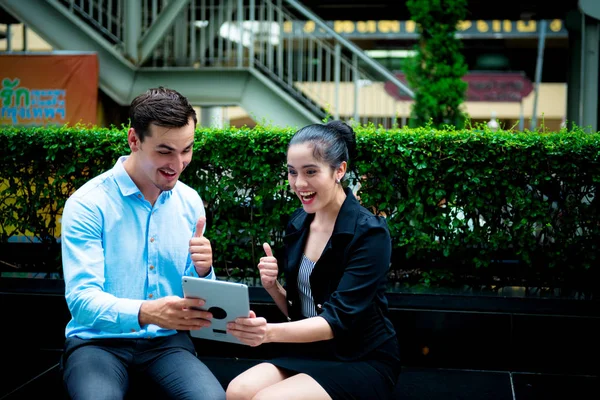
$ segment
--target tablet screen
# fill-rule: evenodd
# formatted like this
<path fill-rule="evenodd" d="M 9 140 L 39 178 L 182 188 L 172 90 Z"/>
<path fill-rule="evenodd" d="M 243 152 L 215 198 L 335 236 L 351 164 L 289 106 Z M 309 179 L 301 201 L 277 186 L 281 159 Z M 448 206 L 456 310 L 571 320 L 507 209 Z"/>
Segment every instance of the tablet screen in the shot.
<path fill-rule="evenodd" d="M 247 285 L 234 282 L 184 276 L 182 280 L 183 289 L 185 297 L 194 298 L 200 298 L 205 300 L 205 304 L 198 309 L 209 311 L 214 315 L 211 321 L 211 326 L 208 327 L 190 331 L 191 336 L 197 338 L 235 343 L 238 344 L 245 344 L 226 332 L 227 323 L 234 320 L 239 317 L 248 317 L 250 311 L 248 289 Z"/>

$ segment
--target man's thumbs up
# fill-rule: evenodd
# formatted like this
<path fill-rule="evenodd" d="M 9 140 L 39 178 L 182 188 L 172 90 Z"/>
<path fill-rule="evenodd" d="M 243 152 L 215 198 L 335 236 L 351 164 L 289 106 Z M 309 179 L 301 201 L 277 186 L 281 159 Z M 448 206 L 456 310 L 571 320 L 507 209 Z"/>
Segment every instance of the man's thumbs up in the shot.
<path fill-rule="evenodd" d="M 204 216 L 200 216 L 196 224 L 196 228 L 195 232 L 194 237 L 202 237 L 203 235 L 206 222 L 206 217 Z"/>
<path fill-rule="evenodd" d="M 273 257 L 273 254 L 271 248 L 269 244 L 265 242 L 264 244 L 263 242 L 263 248 L 265 252 L 266 256 L 271 257 Z"/>
<path fill-rule="evenodd" d="M 206 222 L 206 216 L 200 216 L 196 224 L 196 229 L 194 235 L 190 240 L 189 249 L 193 263 L 199 276 L 203 277 L 209 274 L 212 266 L 212 248 L 209 240 L 203 235 Z"/>

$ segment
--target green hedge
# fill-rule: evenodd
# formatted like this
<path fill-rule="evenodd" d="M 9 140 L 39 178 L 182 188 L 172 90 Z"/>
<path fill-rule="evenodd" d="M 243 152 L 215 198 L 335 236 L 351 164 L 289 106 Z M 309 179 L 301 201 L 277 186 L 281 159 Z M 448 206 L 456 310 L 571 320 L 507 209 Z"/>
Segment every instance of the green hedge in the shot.
<path fill-rule="evenodd" d="M 394 244 L 391 276 L 430 283 L 437 280 L 494 278 L 504 274 L 512 285 L 520 279 L 541 279 L 543 284 L 567 280 L 583 284 L 598 273 L 598 250 L 600 230 L 598 187 L 600 183 L 600 134 L 587 134 L 582 131 L 543 133 L 492 132 L 485 130 L 439 131 L 428 128 L 388 131 L 372 126 L 356 127 L 359 155 L 354 165 L 360 178 L 359 200 L 368 208 L 387 216 Z M 180 179 L 198 190 L 207 207 L 207 236 L 213 244 L 215 265 L 219 274 L 257 277 L 256 265 L 262 254 L 261 242 L 271 240 L 276 252 L 281 249 L 283 229 L 289 213 L 300 204 L 290 191 L 286 181 L 285 152 L 292 130 L 258 126 L 253 129 L 198 129 L 193 161 Z M 10 236 L 31 235 L 55 248 L 60 233 L 56 223 L 67 196 L 90 178 L 112 167 L 118 156 L 128 153 L 125 130 L 66 128 L 0 128 L 0 159 L 3 185 L 0 189 L 0 240 L 7 243 Z M 54 265 L 60 270 L 59 258 Z"/>

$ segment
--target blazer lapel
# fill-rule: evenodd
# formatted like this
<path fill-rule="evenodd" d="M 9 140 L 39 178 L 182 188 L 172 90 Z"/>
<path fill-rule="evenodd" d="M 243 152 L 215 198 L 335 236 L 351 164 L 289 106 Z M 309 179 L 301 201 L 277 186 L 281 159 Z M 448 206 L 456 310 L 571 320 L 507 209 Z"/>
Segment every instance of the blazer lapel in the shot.
<path fill-rule="evenodd" d="M 285 267 L 285 270 L 287 274 L 286 282 L 290 281 L 295 282 L 297 279 L 300 263 L 302 257 L 304 245 L 306 241 L 308 232 L 309 231 L 308 227 L 314 216 L 303 212 L 293 219 L 291 227 L 288 232 L 284 237 L 283 240 L 287 248 L 287 263 Z"/>
<path fill-rule="evenodd" d="M 344 272 L 340 270 L 340 266 L 344 259 L 344 254 L 347 246 L 352 239 L 356 228 L 360 205 L 350 190 L 346 188 L 346 198 L 342 205 L 336 220 L 332 234 L 313 270 L 310 279 L 313 290 L 313 296 L 315 291 L 320 291 L 322 285 L 326 285 L 331 278 L 340 276 Z"/>

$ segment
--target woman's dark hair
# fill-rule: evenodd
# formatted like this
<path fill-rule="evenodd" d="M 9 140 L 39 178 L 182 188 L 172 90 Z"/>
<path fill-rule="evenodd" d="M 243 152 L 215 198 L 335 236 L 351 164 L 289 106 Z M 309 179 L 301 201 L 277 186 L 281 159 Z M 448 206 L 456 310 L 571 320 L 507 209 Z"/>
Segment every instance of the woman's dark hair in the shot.
<path fill-rule="evenodd" d="M 151 124 L 164 127 L 170 127 L 179 128 L 187 125 L 190 117 L 194 120 L 194 128 L 197 123 L 197 118 L 196 113 L 192 106 L 186 98 L 178 92 L 174 90 L 162 87 L 148 89 L 145 93 L 136 97 L 132 102 L 129 111 L 130 122 L 142 142 L 148 134 L 148 129 Z"/>
<path fill-rule="evenodd" d="M 309 143 L 313 145 L 313 156 L 318 160 L 327 163 L 335 170 L 341 163 L 345 161 L 349 164 L 351 158 L 354 158 L 356 151 L 356 139 L 354 131 L 350 126 L 343 122 L 338 120 L 334 120 L 324 124 L 313 124 L 303 127 L 295 133 L 289 143 L 288 148 L 293 145 L 298 144 Z"/>

